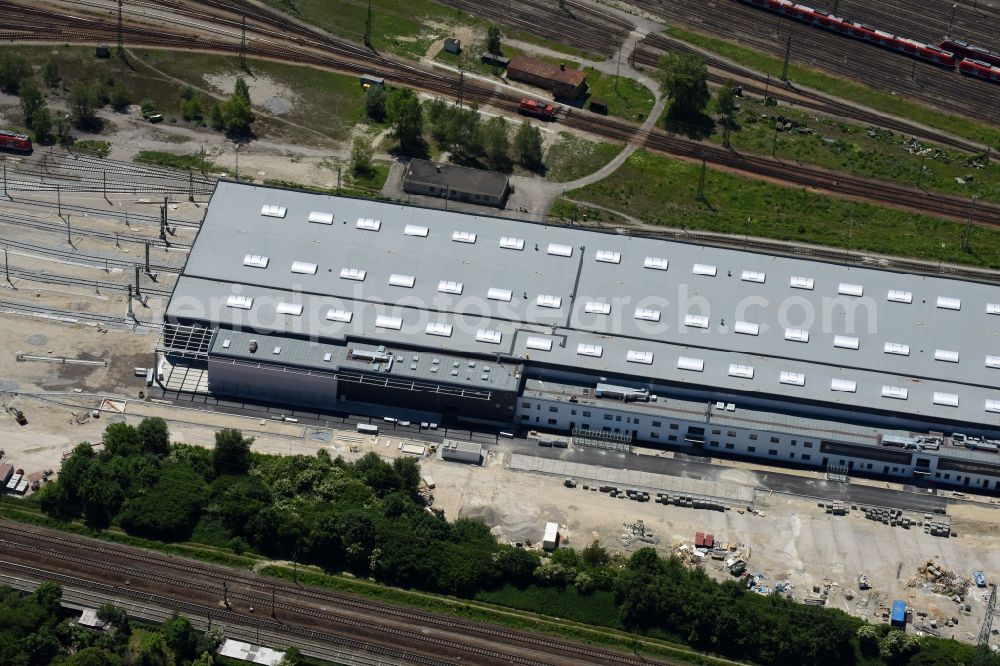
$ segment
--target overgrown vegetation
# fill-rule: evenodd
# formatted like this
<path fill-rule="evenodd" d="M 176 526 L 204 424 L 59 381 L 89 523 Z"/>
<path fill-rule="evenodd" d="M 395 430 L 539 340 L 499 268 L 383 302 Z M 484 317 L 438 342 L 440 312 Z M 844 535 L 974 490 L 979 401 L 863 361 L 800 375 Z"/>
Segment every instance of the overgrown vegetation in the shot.
<path fill-rule="evenodd" d="M 700 166 L 637 150 L 614 174 L 598 183 L 567 193 L 569 198 L 624 212 L 651 224 L 794 241 L 916 258 L 1000 268 L 1000 233 L 986 228 L 972 227 L 969 253 L 961 250 L 961 240 L 964 228 L 960 223 L 818 194 L 802 189 L 781 186 L 708 168 L 704 189 L 705 203 L 697 201 Z M 560 200 L 550 213 L 554 216 L 572 220 L 580 215 L 575 205 Z"/>
<path fill-rule="evenodd" d="M 931 638 L 902 641 L 883 626 L 868 629 L 861 621 L 836 610 L 802 606 L 781 597 L 760 597 L 734 582 L 716 583 L 700 570 L 691 570 L 647 547 L 626 558 L 613 556 L 595 543 L 578 552 L 564 548 L 543 559 L 533 551 L 498 543 L 484 524 L 466 518 L 450 522 L 425 510 L 417 496 L 421 470 L 412 458 L 400 458 L 389 464 L 372 452 L 353 463 L 331 458 L 323 448 L 314 456 L 268 456 L 251 453 L 252 440 L 231 429 L 218 432 L 215 450 L 172 444 L 163 421 L 148 418 L 136 428 L 122 423 L 109 425 L 103 437 L 104 451 L 97 455 L 88 443 L 77 446 L 57 481 L 44 487 L 39 502 L 46 513 L 62 520 L 80 520 L 97 529 L 117 525 L 148 538 L 185 541 L 201 533 L 240 552 L 252 551 L 354 574 L 359 582 L 372 578 L 382 583 L 556 614 L 584 623 L 636 632 L 666 641 L 677 641 L 724 656 L 764 664 L 923 664 L 950 664 L 937 654 L 971 658 L 971 648 Z"/>
<path fill-rule="evenodd" d="M 104 629 L 88 629 L 75 624 L 75 613 L 71 616 L 61 608 L 62 590 L 56 583 L 43 582 L 30 595 L 7 587 L 0 587 L 0 662 L 6 666 L 31 666 L 49 664 L 64 666 L 211 666 L 215 663 L 214 652 L 223 639 L 221 633 L 201 634 L 195 631 L 188 619 L 176 614 L 159 627 L 131 620 L 122 609 L 107 603 L 98 609 L 98 618 L 104 625 Z"/>
<path fill-rule="evenodd" d="M 135 156 L 134 161 L 146 164 L 193 171 L 213 171 L 217 169 L 214 164 L 206 160 L 204 154 L 197 153 L 189 154 L 177 154 L 160 151 L 148 151 L 141 151 Z"/>
<path fill-rule="evenodd" d="M 1000 130 L 964 117 L 944 113 L 915 102 L 795 64 L 791 63 L 788 70 L 790 81 L 845 99 L 860 103 L 896 116 L 910 119 L 996 148 L 1000 147 Z M 783 59 L 740 46 L 732 42 L 708 36 L 671 25 L 666 31 L 669 35 L 698 46 L 761 72 L 779 77 L 783 66 Z"/>
<path fill-rule="evenodd" d="M 558 182 L 570 181 L 591 174 L 607 164 L 624 149 L 621 145 L 604 142 L 595 142 L 584 139 L 564 130 L 559 135 L 559 139 L 550 146 L 546 155 L 546 177 L 550 180 Z"/>

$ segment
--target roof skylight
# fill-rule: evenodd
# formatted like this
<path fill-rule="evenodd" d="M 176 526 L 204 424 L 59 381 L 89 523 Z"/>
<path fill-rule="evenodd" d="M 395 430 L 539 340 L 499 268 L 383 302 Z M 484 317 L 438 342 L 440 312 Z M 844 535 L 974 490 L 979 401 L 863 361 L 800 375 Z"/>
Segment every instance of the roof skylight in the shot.
<path fill-rule="evenodd" d="M 659 322 L 661 318 L 661 312 L 658 310 L 650 308 L 636 308 L 634 312 L 634 318 L 636 319 L 657 322 Z"/>
<path fill-rule="evenodd" d="M 669 260 L 665 258 L 655 257 L 646 257 L 644 261 L 644 268 L 656 270 L 667 271 L 669 264 Z"/>
<path fill-rule="evenodd" d="M 504 249 L 508 249 L 520 251 L 524 249 L 524 240 L 520 238 L 505 236 L 499 240 L 499 246 Z"/>
<path fill-rule="evenodd" d="M 692 266 L 692 273 L 696 275 L 710 276 L 713 277 L 717 275 L 717 266 L 697 263 Z"/>
<path fill-rule="evenodd" d="M 334 217 L 333 213 L 318 211 L 313 211 L 309 213 L 308 222 L 313 223 L 329 225 L 333 223 Z"/>
<path fill-rule="evenodd" d="M 600 345 L 580 343 L 577 348 L 577 354 L 592 357 L 601 357 L 603 353 L 603 347 Z"/>
<path fill-rule="evenodd" d="M 899 290 L 889 290 L 887 294 L 887 301 L 902 303 L 908 304 L 912 303 L 912 292 Z"/>
<path fill-rule="evenodd" d="M 812 290 L 814 289 L 814 279 L 812 278 L 792 275 L 790 278 L 790 287 L 799 289 Z"/>
<path fill-rule="evenodd" d="M 572 256 L 573 251 L 573 247 L 569 245 L 550 243 L 547 248 L 547 254 L 555 256 L 566 257 Z"/>
<path fill-rule="evenodd" d="M 937 308 L 952 310 L 961 310 L 961 301 L 959 298 L 939 296 L 937 299 L 936 304 Z"/>
<path fill-rule="evenodd" d="M 478 329 L 476 335 L 476 341 L 491 344 L 500 344 L 502 339 L 502 332 L 486 329 Z"/>
<path fill-rule="evenodd" d="M 805 377 L 804 373 L 789 371 L 781 371 L 779 380 L 781 384 L 800 386 L 804 386 L 805 381 Z"/>
<path fill-rule="evenodd" d="M 863 285 L 848 283 L 840 283 L 838 287 L 838 293 L 842 295 L 861 297 L 864 290 Z"/>
<path fill-rule="evenodd" d="M 378 315 L 376 318 L 375 327 L 396 330 L 400 330 L 402 326 L 402 319 L 401 317 L 385 315 Z"/>
<path fill-rule="evenodd" d="M 809 340 L 809 332 L 806 330 L 794 328 L 785 328 L 785 340 L 807 343 Z"/>
<path fill-rule="evenodd" d="M 747 270 L 743 270 L 741 276 L 741 280 L 743 281 L 759 283 L 764 283 L 766 279 L 766 274 L 762 272 Z"/>
<path fill-rule="evenodd" d="M 309 274 L 313 275 L 317 273 L 318 267 L 316 263 L 300 261 L 293 261 L 290 272 L 298 274 Z"/>
<path fill-rule="evenodd" d="M 742 378 L 753 379 L 754 374 L 754 370 L 753 366 L 742 364 L 730 364 L 728 371 L 729 376 Z"/>
<path fill-rule="evenodd" d="M 756 323 L 741 321 L 737 321 L 734 328 L 735 333 L 747 335 L 756 336 L 759 334 L 759 325 Z"/>
<path fill-rule="evenodd" d="M 285 206 L 271 204 L 262 206 L 261 211 L 261 215 L 264 216 L 278 218 L 285 218 L 287 210 Z"/>
<path fill-rule="evenodd" d="M 831 390 L 838 392 L 845 392 L 856 393 L 857 385 L 856 381 L 844 379 L 834 378 L 831 381 Z"/>
<path fill-rule="evenodd" d="M 492 287 L 490 287 L 487 294 L 488 299 L 499 301 L 510 302 L 512 298 L 512 290 Z"/>
<path fill-rule="evenodd" d="M 413 288 L 415 281 L 415 277 L 411 275 L 397 274 L 391 274 L 389 280 L 389 285 L 394 286 L 408 288 Z"/>
<path fill-rule="evenodd" d="M 409 224 L 404 227 L 404 235 L 410 236 L 423 237 L 427 237 L 429 232 L 428 227 L 417 225 Z"/>
<path fill-rule="evenodd" d="M 269 261 L 269 257 L 261 255 L 248 254 L 244 256 L 243 264 L 244 266 L 267 269 Z"/>
<path fill-rule="evenodd" d="M 629 350 L 626 357 L 627 362 L 649 365 L 653 363 L 654 356 L 652 352 L 647 351 Z"/>
<path fill-rule="evenodd" d="M 619 252 L 607 250 L 597 250 L 595 256 L 596 261 L 605 263 L 620 264 L 621 260 L 621 253 Z"/>
<path fill-rule="evenodd" d="M 382 221 L 371 218 L 358 218 L 356 224 L 356 228 L 363 230 L 367 230 L 376 232 L 380 231 Z"/>
<path fill-rule="evenodd" d="M 477 234 L 472 232 L 464 231 L 454 231 L 452 235 L 452 241 L 470 244 L 474 244 L 477 238 Z"/>
<path fill-rule="evenodd" d="M 678 369 L 679 369 L 697 372 L 702 372 L 704 369 L 704 363 L 703 359 L 682 356 L 678 358 L 677 365 Z"/>
<path fill-rule="evenodd" d="M 459 295 L 462 294 L 464 286 L 462 282 L 448 281 L 439 281 L 438 288 L 438 292 L 445 293 L 455 294 Z"/>
<path fill-rule="evenodd" d="M 542 351 L 551 351 L 552 345 L 552 341 L 550 338 L 538 337 L 533 336 L 528 338 L 525 344 L 526 348 Z"/>
<path fill-rule="evenodd" d="M 540 307 L 555 309 L 559 309 L 561 306 L 561 297 L 553 295 L 543 294 L 539 294 L 536 299 L 536 304 Z"/>
<path fill-rule="evenodd" d="M 326 320 L 335 321 L 343 323 L 351 323 L 353 316 L 353 312 L 341 309 L 330 309 L 326 314 Z"/>

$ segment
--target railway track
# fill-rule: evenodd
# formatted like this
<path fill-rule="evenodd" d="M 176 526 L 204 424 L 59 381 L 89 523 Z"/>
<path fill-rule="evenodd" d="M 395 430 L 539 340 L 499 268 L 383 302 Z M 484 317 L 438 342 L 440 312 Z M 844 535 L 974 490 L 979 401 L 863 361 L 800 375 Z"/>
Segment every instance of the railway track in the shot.
<path fill-rule="evenodd" d="M 84 237 L 110 241 L 114 241 L 118 245 L 124 242 L 143 246 L 148 243 L 151 247 L 159 249 L 185 251 L 190 250 L 192 244 L 186 243 L 165 241 L 158 238 L 140 236 L 129 234 L 98 231 L 91 229 L 76 227 L 66 223 L 48 222 L 28 217 L 22 217 L 0 213 L 0 224 L 7 224 L 22 228 L 30 228 L 40 230 L 44 232 L 64 235 L 68 232 L 71 237 Z"/>
<path fill-rule="evenodd" d="M 987 149 L 983 145 L 890 116 L 868 112 L 858 107 L 807 91 L 780 80 L 729 62 L 724 59 L 694 48 L 680 40 L 652 33 L 644 38 L 629 57 L 631 61 L 650 68 L 656 68 L 662 54 L 668 52 L 695 54 L 704 59 L 709 67 L 729 74 L 725 76 L 709 73 L 709 80 L 719 85 L 732 78 L 739 79 L 744 90 L 761 97 L 770 96 L 789 105 L 814 111 L 837 118 L 850 120 L 894 131 L 969 153 L 983 153 Z"/>
<path fill-rule="evenodd" d="M 52 558 L 134 576 L 132 580 L 153 578 L 179 589 L 200 585 L 203 579 L 210 582 L 211 593 L 220 599 L 224 594 L 219 583 L 221 578 L 229 583 L 229 598 L 263 610 L 271 606 L 273 596 L 276 609 L 315 618 L 328 626 L 346 614 L 352 617 L 370 615 L 402 627 L 429 626 L 435 630 L 430 635 L 426 631 L 416 632 L 425 637 L 437 637 L 440 632 L 460 634 L 464 637 L 526 648 L 543 653 L 554 653 L 564 656 L 570 663 L 631 664 L 650 664 L 649 660 L 629 654 L 613 652 L 562 640 L 429 613 L 326 590 L 298 587 L 220 567 L 109 544 L 95 540 L 63 534 L 42 528 L 0 521 L 0 550 L 27 553 L 40 552 Z M 549 664 L 549 660 L 539 661 L 523 654 L 519 659 L 516 654 L 499 655 L 510 663 Z M 481 651 L 480 656 L 493 656 Z"/>
<path fill-rule="evenodd" d="M 842 175 L 814 167 L 752 155 L 739 155 L 711 144 L 694 141 L 655 130 L 644 136 L 634 124 L 570 109 L 564 116 L 565 124 L 614 140 L 639 142 L 648 149 L 669 155 L 699 160 L 754 176 L 771 178 L 793 185 L 843 195 L 963 222 L 973 212 L 973 223 L 982 226 L 1000 226 L 1000 206 L 980 203 L 973 209 L 969 201 L 951 196 L 934 194 L 885 182 Z M 412 67 L 392 68 L 393 62 L 380 57 L 377 64 L 342 59 L 310 50 L 284 46 L 259 45 L 248 39 L 248 54 L 286 62 L 293 62 L 357 73 L 372 73 L 405 85 L 452 97 L 457 97 L 458 81 L 454 78 L 427 72 L 415 74 Z M 513 113 L 517 112 L 520 96 L 468 82 L 464 87 L 465 99 L 484 105 L 491 104 Z M 70 21 L 73 41 L 107 41 L 113 34 L 109 27 L 103 31 L 87 31 Z M 167 32 L 161 41 L 149 28 L 129 37 L 144 44 L 148 40 L 158 45 L 175 42 L 179 36 Z M 238 50 L 238 44 L 201 40 L 199 47 L 210 51 L 233 52 Z M 45 38 L 51 39 L 51 32 Z"/>
<path fill-rule="evenodd" d="M 159 322 L 134 319 L 99 313 L 45 307 L 37 305 L 10 301 L 0 300 L 0 313 L 21 314 L 70 323 L 84 321 L 131 328 L 161 329 L 163 324 Z"/>
<path fill-rule="evenodd" d="M 66 276 L 50 273 L 46 271 L 30 271 L 10 268 L 1 275 L 5 280 L 8 276 L 12 282 L 17 281 L 68 286 L 91 288 L 99 294 L 102 290 L 112 292 L 124 292 L 127 288 L 126 284 L 80 278 L 76 276 Z M 169 297 L 173 291 L 157 287 L 141 286 L 141 294 L 162 297 Z"/>
<path fill-rule="evenodd" d="M 705 33 L 710 33 L 777 57 L 783 57 L 788 39 L 792 39 L 791 56 L 792 61 L 858 81 L 880 90 L 893 92 L 948 111 L 993 124 L 1000 122 L 1000 86 L 962 75 L 957 72 L 909 58 L 903 55 L 823 30 L 732 0 L 718 0 L 708 9 L 701 0 L 633 0 L 632 4 L 671 23 L 677 24 Z M 903 32 L 895 20 L 884 18 L 876 27 L 891 32 Z M 837 13 L 849 16 L 844 3 Z"/>
<path fill-rule="evenodd" d="M 66 203 L 57 203 L 19 197 L 15 202 L 36 207 L 61 210 L 70 213 L 78 213 L 86 216 L 100 218 L 114 218 L 130 227 L 134 223 L 138 225 L 151 225 L 158 226 L 160 222 L 160 216 L 147 215 L 117 211 L 110 209 L 100 209 Z M 192 221 L 168 219 L 168 226 L 173 227 L 179 227 L 196 229 L 201 227 L 201 223 Z"/>
<path fill-rule="evenodd" d="M 105 269 L 110 267 L 132 269 L 136 266 L 144 267 L 143 262 L 95 255 L 90 255 L 33 244 L 6 237 L 0 236 L 0 247 L 11 248 L 59 260 Z M 150 270 L 155 273 L 180 274 L 183 269 L 175 267 L 155 264 L 150 264 Z"/>

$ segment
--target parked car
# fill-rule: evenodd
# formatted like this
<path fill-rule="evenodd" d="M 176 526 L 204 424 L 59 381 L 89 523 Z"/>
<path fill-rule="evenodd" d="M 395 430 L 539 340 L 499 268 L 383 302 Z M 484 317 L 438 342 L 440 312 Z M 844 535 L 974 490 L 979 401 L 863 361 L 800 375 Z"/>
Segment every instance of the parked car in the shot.
<path fill-rule="evenodd" d="M 986 578 L 982 571 L 974 571 L 973 576 L 974 580 L 977 587 L 984 588 L 987 584 Z"/>

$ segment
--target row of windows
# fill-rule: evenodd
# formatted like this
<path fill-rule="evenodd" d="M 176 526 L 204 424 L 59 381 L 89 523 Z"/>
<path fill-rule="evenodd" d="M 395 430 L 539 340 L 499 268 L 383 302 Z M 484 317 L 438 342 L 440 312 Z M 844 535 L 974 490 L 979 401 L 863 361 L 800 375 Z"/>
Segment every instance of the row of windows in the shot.
<path fill-rule="evenodd" d="M 603 420 L 607 421 L 622 422 L 622 416 L 609 413 L 603 414 Z M 625 423 L 637 425 L 641 425 L 640 417 L 626 417 Z M 659 420 L 651 420 L 651 428 L 663 428 L 663 423 Z M 532 403 L 528 401 L 522 401 L 521 405 L 522 409 L 532 409 Z M 547 410 L 551 413 L 559 413 L 559 406 L 549 405 Z M 591 418 L 593 412 L 581 409 L 583 418 Z M 668 423 L 669 430 L 678 430 L 680 425 L 676 423 Z M 780 443 L 781 438 L 777 436 L 770 436 L 771 443 Z M 733 438 L 737 436 L 737 431 L 727 431 L 727 437 Z M 813 448 L 813 443 L 805 440 L 802 445 L 806 448 Z M 712 429 L 712 435 L 722 435 L 722 429 Z M 578 410 L 574 408 L 570 410 L 570 416 L 578 416 Z M 790 446 L 798 446 L 798 439 L 790 439 Z M 758 439 L 758 434 L 750 434 L 749 439 L 754 441 Z M 537 403 L 533 406 L 539 412 L 542 408 L 542 404 Z M 650 433 L 654 439 L 658 439 L 658 433 Z M 555 420 L 549 419 L 549 424 L 555 424 Z M 522 420 L 530 420 L 523 416 Z"/>

